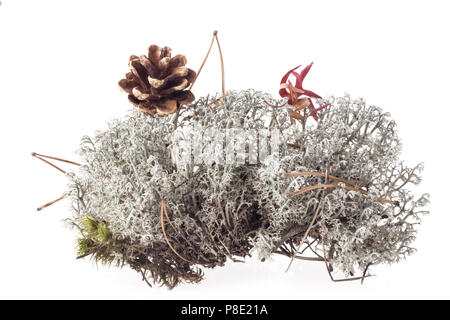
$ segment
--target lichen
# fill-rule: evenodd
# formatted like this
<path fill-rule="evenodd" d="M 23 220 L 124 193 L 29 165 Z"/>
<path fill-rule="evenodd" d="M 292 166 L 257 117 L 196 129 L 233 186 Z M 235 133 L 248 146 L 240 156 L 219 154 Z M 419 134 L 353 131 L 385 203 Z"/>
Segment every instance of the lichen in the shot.
<path fill-rule="evenodd" d="M 292 122 L 286 108 L 273 108 L 264 102 L 282 104 L 265 93 L 249 90 L 237 92 L 228 92 L 227 96 L 214 102 L 217 97 L 203 97 L 169 117 L 149 117 L 134 109 L 122 120 L 115 121 L 92 138 L 84 137 L 79 153 L 83 164 L 79 173 L 73 176 L 69 190 L 72 201 L 73 217 L 69 220 L 85 235 L 78 241 L 78 254 L 90 254 L 130 266 L 141 273 L 145 279 L 150 278 L 171 288 L 183 281 L 198 282 L 203 278 L 201 267 L 222 266 L 227 259 L 238 260 L 255 251 L 262 261 L 281 249 L 292 255 L 311 221 L 318 203 L 322 200 L 321 210 L 308 235 L 308 241 L 323 242 L 330 265 L 349 275 L 372 264 L 396 262 L 414 251 L 411 244 L 429 197 L 414 198 L 407 187 L 420 182 L 421 165 L 409 169 L 399 158 L 401 148 L 394 122 L 380 108 L 369 106 L 362 100 L 353 100 L 348 97 L 315 101 L 320 105 L 333 104 L 326 109 L 319 111 L 317 122 L 310 118 L 306 121 Z M 256 163 L 241 161 L 222 163 L 212 159 L 211 149 L 203 148 L 196 150 L 203 162 L 180 164 L 173 155 L 175 133 L 188 127 L 207 133 L 210 128 L 221 129 L 266 130 L 268 139 L 273 129 L 280 133 L 281 142 L 278 152 Z M 325 172 L 328 167 L 329 174 L 350 182 L 365 193 L 338 188 L 317 189 L 286 199 L 288 193 L 324 182 L 324 176 L 283 177 L 286 172 Z M 379 198 L 398 201 L 399 205 L 383 202 Z M 163 199 L 167 210 L 167 217 L 162 210 Z"/>
<path fill-rule="evenodd" d="M 298 141 L 298 148 L 293 148 L 280 157 L 278 173 L 269 179 L 264 178 L 274 170 L 266 168 L 260 170 L 261 179 L 255 180 L 255 186 L 260 196 L 259 204 L 264 216 L 268 216 L 269 228 L 261 229 L 254 244 L 261 258 L 267 258 L 287 239 L 283 237 L 287 234 L 294 238 L 292 229 L 297 229 L 300 236 L 304 233 L 312 218 L 319 201 L 323 197 L 320 214 L 310 233 L 310 240 L 321 242 L 322 237 L 326 236 L 325 251 L 331 265 L 349 275 L 356 273 L 355 266 L 363 270 L 369 265 L 396 262 L 414 251 L 410 245 L 415 236 L 416 231 L 414 226 L 420 222 L 421 215 L 428 213 L 421 208 L 428 203 L 428 194 L 415 199 L 407 187 L 419 183 L 422 164 L 409 168 L 399 160 L 401 145 L 397 134 L 395 122 L 378 107 L 368 106 L 363 99 L 352 100 L 349 96 L 335 99 L 331 98 L 320 103 L 333 103 L 328 110 L 320 113 L 318 122 L 290 135 L 291 140 Z M 366 190 L 367 195 L 354 190 L 336 189 L 317 189 L 306 192 L 288 200 L 285 195 L 296 190 L 315 185 L 325 183 L 323 176 L 302 176 L 291 178 L 284 178 L 282 173 L 303 172 L 325 172 L 327 167 L 331 175 L 351 182 L 356 189 Z M 400 204 L 387 203 L 379 199 L 386 199 Z"/>

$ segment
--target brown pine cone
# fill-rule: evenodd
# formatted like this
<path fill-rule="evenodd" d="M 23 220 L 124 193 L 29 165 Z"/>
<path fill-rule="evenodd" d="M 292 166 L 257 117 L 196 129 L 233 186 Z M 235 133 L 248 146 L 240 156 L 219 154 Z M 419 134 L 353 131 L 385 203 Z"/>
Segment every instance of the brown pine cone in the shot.
<path fill-rule="evenodd" d="M 193 102 L 196 99 L 190 90 L 186 90 L 196 77 L 196 72 L 184 66 L 187 61 L 184 55 L 177 55 L 171 58 L 171 49 L 167 47 L 160 48 L 156 45 L 151 45 L 148 50 L 148 57 L 144 55 L 138 57 L 134 55 L 130 56 L 129 65 L 131 72 L 126 73 L 126 78 L 119 81 L 119 85 L 121 89 L 129 94 L 128 100 L 141 111 L 147 114 L 154 115 L 157 111 L 160 116 L 174 113 L 181 104 L 185 104 Z"/>

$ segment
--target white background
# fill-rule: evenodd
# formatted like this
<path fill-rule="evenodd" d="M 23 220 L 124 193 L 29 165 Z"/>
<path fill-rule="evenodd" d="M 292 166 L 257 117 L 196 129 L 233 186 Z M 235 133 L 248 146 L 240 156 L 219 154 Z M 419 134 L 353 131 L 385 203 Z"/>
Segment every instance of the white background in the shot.
<path fill-rule="evenodd" d="M 3 0 L 0 9 L 0 137 L 1 141 L 0 212 L 0 298 L 126 298 L 149 299 L 214 298 L 281 299 L 330 298 L 449 298 L 449 235 L 450 231 L 448 146 L 450 116 L 448 94 L 450 69 L 449 56 L 450 5 L 448 1 L 211 1 L 19 1 Z M 38 213 L 36 207 L 63 194 L 67 181 L 62 174 L 29 155 L 32 151 L 78 160 L 75 154 L 81 136 L 103 128 L 108 120 L 122 117 L 130 106 L 124 93 L 119 91 L 117 82 L 126 73 L 129 54 L 144 54 L 151 43 L 170 46 L 174 54 L 181 53 L 187 57 L 189 66 L 195 70 L 200 66 L 214 29 L 218 30 L 224 55 L 227 89 L 256 88 L 276 95 L 280 78 L 288 69 L 299 64 L 315 63 L 304 86 L 323 95 L 341 95 L 347 92 L 356 97 L 365 97 L 368 103 L 382 106 L 396 119 L 404 147 L 402 156 L 410 165 L 425 161 L 424 182 L 414 191 L 431 193 L 431 214 L 425 218 L 415 243 L 418 252 L 401 264 L 375 267 L 372 272 L 378 276 L 367 280 L 362 287 L 359 282 L 335 283 L 330 281 L 322 263 L 298 262 L 286 274 L 287 258 L 277 258 L 264 264 L 250 258 L 245 264 L 227 263 L 225 267 L 207 270 L 205 280 L 198 285 L 183 285 L 172 291 L 162 288 L 149 288 L 134 271 L 99 268 L 87 260 L 75 260 L 75 234 L 64 227 L 61 220 L 70 215 L 67 202 L 63 201 Z M 220 90 L 220 65 L 215 48 L 193 90 L 197 96 Z"/>

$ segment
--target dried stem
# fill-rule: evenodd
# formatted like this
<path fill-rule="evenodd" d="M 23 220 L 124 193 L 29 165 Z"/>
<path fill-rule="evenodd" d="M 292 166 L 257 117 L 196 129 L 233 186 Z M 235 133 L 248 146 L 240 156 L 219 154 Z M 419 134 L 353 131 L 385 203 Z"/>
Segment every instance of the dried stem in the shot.
<path fill-rule="evenodd" d="M 334 282 L 344 282 L 349 281 L 362 280 L 363 282 L 364 278 L 366 278 L 373 276 L 371 275 L 365 275 L 368 265 L 363 275 L 364 276 L 348 278 L 340 279 L 334 279 L 330 270 L 326 256 L 325 243 L 325 235 L 322 235 L 322 245 L 324 253 L 323 258 L 324 256 L 324 262 L 326 266 L 327 271 L 331 280 Z"/>
<path fill-rule="evenodd" d="M 75 162 L 55 157 L 39 154 L 33 151 L 31 155 L 53 167 L 64 174 L 66 174 L 66 171 L 65 171 L 49 161 L 43 158 L 53 159 L 54 160 L 63 162 L 79 166 L 81 166 L 80 164 Z M 67 194 L 65 194 L 60 197 L 41 206 L 37 208 L 37 211 L 40 211 L 45 208 L 52 205 L 57 202 L 61 200 L 67 196 Z"/>
<path fill-rule="evenodd" d="M 321 188 L 338 188 L 345 189 L 351 191 L 357 191 L 367 196 L 368 192 L 364 190 L 348 186 L 342 186 L 331 184 L 317 184 L 319 185 L 315 185 L 303 188 L 303 189 L 289 193 L 285 196 L 288 198 L 291 198 L 298 195 L 302 194 L 306 192 Z M 378 197 L 377 200 L 383 202 L 391 204 L 398 206 L 399 202 L 398 201 L 382 199 L 383 198 Z"/>
<path fill-rule="evenodd" d="M 289 257 L 293 259 L 297 259 L 307 261 L 323 262 L 323 258 L 316 257 L 312 257 L 296 256 L 292 256 L 282 251 L 275 251 L 274 253 L 282 255 Z"/>
<path fill-rule="evenodd" d="M 219 41 L 217 34 L 217 31 L 214 31 L 214 35 L 217 43 L 220 57 L 221 65 L 222 84 L 222 93 L 225 94 L 225 81 L 224 66 L 223 57 Z"/>
<path fill-rule="evenodd" d="M 161 214 L 160 219 L 163 235 L 165 240 L 169 247 L 178 257 L 187 262 L 191 264 L 196 264 L 196 263 L 189 260 L 184 257 L 175 250 L 168 239 L 167 235 L 166 234 L 164 220 L 164 215 L 168 216 L 167 215 L 167 211 L 164 198 L 161 201 Z"/>
<path fill-rule="evenodd" d="M 270 106 L 270 107 L 275 108 L 275 109 L 284 107 L 288 102 L 287 101 L 283 104 L 279 106 L 275 105 L 274 105 L 270 103 L 265 99 L 263 99 L 263 102 Z"/>
<path fill-rule="evenodd" d="M 221 64 L 222 84 L 222 92 L 225 96 L 225 83 L 224 66 L 223 57 L 219 41 L 217 35 L 217 31 L 215 31 L 214 30 L 212 39 L 206 55 L 202 62 L 202 63 L 194 79 L 191 83 L 188 89 L 189 90 L 191 90 L 193 86 L 201 72 L 207 59 L 208 58 L 213 45 L 215 40 L 217 42 L 220 58 Z"/>
<path fill-rule="evenodd" d="M 214 43 L 215 37 L 216 37 L 216 33 L 214 33 L 209 47 L 206 55 L 202 62 L 202 63 L 198 71 L 197 72 L 196 76 L 189 86 L 188 90 L 191 90 L 193 86 L 201 72 L 206 61 L 209 55 L 211 50 Z"/>
<path fill-rule="evenodd" d="M 46 158 L 55 160 L 68 163 L 71 164 L 79 166 L 81 166 L 82 165 L 76 162 L 63 159 L 51 156 L 44 155 L 33 152 L 32 155 L 32 156 Z"/>
<path fill-rule="evenodd" d="M 318 240 L 316 239 L 315 239 L 311 242 L 307 242 L 307 246 L 301 251 L 298 253 L 302 254 L 309 248 L 313 249 L 310 247 Z"/>
<path fill-rule="evenodd" d="M 297 249 L 296 249 L 286 270 L 286 272 L 288 271 L 297 254 L 300 250 L 300 249 L 307 237 L 320 211 L 323 198 L 321 198 L 318 204 L 312 220 L 308 228 L 304 234 L 302 239 Z"/>
<path fill-rule="evenodd" d="M 292 173 L 288 173 L 284 174 L 284 176 L 285 178 L 302 176 L 317 176 L 326 177 L 326 174 L 325 174 L 321 172 L 294 172 Z M 352 187 L 355 187 L 355 185 L 348 181 L 331 175 L 328 175 L 329 179 L 332 180 L 341 182 Z"/>
<path fill-rule="evenodd" d="M 164 203 L 164 212 L 167 219 L 168 223 L 172 228 L 174 231 L 178 232 L 177 228 L 172 224 L 169 217 L 166 209 L 165 204 Z"/>
<path fill-rule="evenodd" d="M 66 171 L 65 171 L 49 161 L 44 159 L 45 158 L 51 159 L 63 162 L 69 163 L 75 165 L 80 166 L 80 164 L 75 162 L 59 158 L 50 156 L 43 155 L 33 152 L 32 151 L 32 156 L 37 158 L 53 167 L 63 173 L 66 174 Z"/>
<path fill-rule="evenodd" d="M 363 275 L 361 279 L 361 285 L 362 285 L 366 276 L 368 269 L 371 264 L 372 263 L 368 263 L 364 270 Z"/>
<path fill-rule="evenodd" d="M 37 157 L 35 158 L 39 159 L 44 162 L 53 167 L 64 174 L 66 174 L 66 171 L 65 171 L 52 163 L 46 160 L 45 159 L 38 156 L 34 153 L 32 153 L 32 156 Z"/>
<path fill-rule="evenodd" d="M 148 280 L 145 274 L 145 271 L 141 270 L 141 274 L 143 278 L 142 280 L 146 282 L 148 286 L 149 285 L 151 288 L 152 286 Z"/>
<path fill-rule="evenodd" d="M 225 97 L 228 96 L 228 93 L 226 93 L 224 94 L 218 98 L 208 103 L 208 106 L 216 103 Z"/>
<path fill-rule="evenodd" d="M 50 206 L 59 201 L 63 199 L 68 195 L 66 194 L 65 194 L 60 197 L 41 206 L 37 208 L 37 211 L 40 211 L 45 208 Z"/>

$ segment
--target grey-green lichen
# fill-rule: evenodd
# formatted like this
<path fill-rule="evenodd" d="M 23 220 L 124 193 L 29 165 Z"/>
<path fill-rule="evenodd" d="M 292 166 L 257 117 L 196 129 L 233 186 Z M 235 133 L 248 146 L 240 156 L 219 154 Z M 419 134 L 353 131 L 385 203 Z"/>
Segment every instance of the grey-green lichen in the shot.
<path fill-rule="evenodd" d="M 182 281 L 197 282 L 202 279 L 201 267 L 222 266 L 227 258 L 237 260 L 255 251 L 263 261 L 276 252 L 292 255 L 311 222 L 318 203 L 322 199 L 320 212 L 308 235 L 308 243 L 316 242 L 315 252 L 320 256 L 325 254 L 331 267 L 352 275 L 370 265 L 396 262 L 414 251 L 411 245 L 428 199 L 427 195 L 415 199 L 407 187 L 420 182 L 421 165 L 409 169 L 399 158 L 401 148 L 394 122 L 380 108 L 369 106 L 362 100 L 352 100 L 348 96 L 315 101 L 321 105 L 330 102 L 331 106 L 320 111 L 317 123 L 312 118 L 292 123 L 285 108 L 273 108 L 264 102 L 282 104 L 264 93 L 249 90 L 230 93 L 216 103 L 211 103 L 216 97 L 203 97 L 169 117 L 151 117 L 132 109 L 123 120 L 117 120 L 91 138 L 85 137 L 79 152 L 83 164 L 79 173 L 73 175 L 69 191 L 72 200 L 73 218 L 69 220 L 80 230 L 81 235 L 78 245 L 79 254 L 97 256 L 98 260 L 130 266 L 148 278 L 172 288 Z M 243 161 L 221 163 L 211 159 L 211 149 L 201 147 L 196 151 L 205 162 L 180 164 L 174 156 L 175 134 L 188 127 L 207 132 L 211 128 L 218 129 L 267 130 L 267 136 L 273 135 L 273 129 L 280 133 L 279 152 L 253 164 Z M 283 174 L 294 172 L 325 172 L 327 167 L 330 174 L 350 182 L 365 193 L 337 188 L 315 189 L 287 200 L 286 194 L 306 187 L 324 183 L 324 177 L 314 176 L 285 178 Z M 164 198 L 169 217 L 164 216 L 162 225 L 161 203 Z M 384 202 L 379 199 L 397 200 L 399 205 Z"/>
<path fill-rule="evenodd" d="M 320 214 L 310 233 L 312 240 L 325 237 L 325 250 L 330 264 L 348 275 L 356 274 L 355 268 L 363 270 L 369 265 L 397 262 L 415 250 L 410 246 L 416 235 L 415 226 L 426 211 L 422 208 L 428 204 L 428 194 L 415 198 L 409 190 L 408 186 L 420 183 L 420 173 L 423 168 L 422 163 L 410 169 L 399 158 L 401 145 L 397 135 L 395 123 L 388 114 L 383 112 L 380 108 L 366 105 L 364 99 L 352 100 L 347 96 L 340 98 L 327 100 L 333 104 L 328 110 L 321 112 L 318 122 L 292 135 L 291 140 L 297 140 L 300 147 L 282 156 L 276 169 L 264 167 L 260 169 L 261 179 L 255 180 L 255 187 L 261 197 L 259 204 L 262 215 L 269 217 L 270 224 L 268 228 L 261 229 L 254 243 L 261 257 L 269 257 L 281 244 L 287 242 L 285 236 L 302 235 L 310 223 L 320 198 L 323 197 Z M 324 177 L 312 176 L 292 178 L 284 178 L 283 173 L 316 171 L 324 173 L 328 164 L 330 174 L 351 182 L 356 188 L 367 190 L 367 195 L 353 190 L 337 189 L 328 190 L 318 189 L 303 193 L 289 200 L 284 197 L 287 193 L 310 186 L 324 183 Z M 398 201 L 399 205 L 382 202 L 379 198 Z"/>

